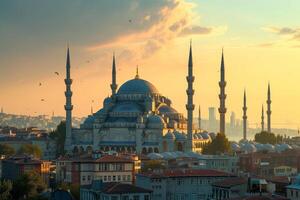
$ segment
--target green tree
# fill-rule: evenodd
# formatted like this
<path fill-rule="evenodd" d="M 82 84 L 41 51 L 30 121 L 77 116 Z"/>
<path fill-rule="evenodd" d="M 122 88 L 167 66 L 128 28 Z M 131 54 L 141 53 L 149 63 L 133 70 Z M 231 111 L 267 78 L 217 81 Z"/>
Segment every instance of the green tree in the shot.
<path fill-rule="evenodd" d="M 66 154 L 65 153 L 64 146 L 65 142 L 66 130 L 66 125 L 65 121 L 63 121 L 57 126 L 56 130 L 50 133 L 50 138 L 54 140 L 55 140 L 56 146 L 57 146 L 56 151 L 57 151 L 56 154 L 57 156 Z"/>
<path fill-rule="evenodd" d="M 275 135 L 274 133 L 270 133 L 265 131 L 258 133 L 255 135 L 255 141 L 259 143 L 265 144 L 269 143 L 270 144 L 274 144 L 272 145 L 279 143 L 281 143 L 283 140 L 283 136 L 279 135 Z"/>
<path fill-rule="evenodd" d="M 11 146 L 7 144 L 0 144 L 0 155 L 10 156 L 15 154 L 15 149 Z"/>
<path fill-rule="evenodd" d="M 165 169 L 165 167 L 162 161 L 158 160 L 150 160 L 146 162 L 145 162 L 141 169 L 142 172 L 146 172 L 158 169 Z"/>
<path fill-rule="evenodd" d="M 15 200 L 27 199 L 31 199 L 38 198 L 39 194 L 41 194 L 41 192 L 43 192 L 46 187 L 46 185 L 43 180 L 39 173 L 35 171 L 31 171 L 22 175 L 17 179 L 13 182 L 12 195 Z"/>
<path fill-rule="evenodd" d="M 32 155 L 37 158 L 40 158 L 42 156 L 42 152 L 41 148 L 37 145 L 33 144 L 25 144 L 23 145 L 22 145 L 18 151 L 18 154 L 25 154 Z"/>
<path fill-rule="evenodd" d="M 229 141 L 226 136 L 225 134 L 218 133 L 216 137 L 211 142 L 206 144 L 203 149 L 202 153 L 205 154 L 216 154 L 231 153 L 231 147 Z"/>
<path fill-rule="evenodd" d="M 11 189 L 12 191 L 12 182 L 8 180 L 3 180 L 1 181 L 0 179 L 0 199 L 3 200 L 12 200 Z"/>

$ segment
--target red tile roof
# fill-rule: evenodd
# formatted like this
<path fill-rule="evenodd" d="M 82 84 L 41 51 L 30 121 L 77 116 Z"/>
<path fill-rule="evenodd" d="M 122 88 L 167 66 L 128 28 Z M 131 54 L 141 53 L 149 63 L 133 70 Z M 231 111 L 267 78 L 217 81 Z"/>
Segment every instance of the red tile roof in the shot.
<path fill-rule="evenodd" d="M 233 177 L 233 175 L 225 172 L 215 170 L 203 169 L 168 169 L 160 171 L 146 172 L 138 175 L 145 176 L 152 178 L 159 178 L 178 177 L 220 177 L 224 177 L 228 176 L 229 177 Z"/>
<path fill-rule="evenodd" d="M 247 184 L 247 179 L 239 177 L 234 177 L 232 178 L 228 178 L 221 181 L 216 182 L 211 185 L 224 188 L 229 188 L 233 186 L 245 184 Z"/>
<path fill-rule="evenodd" d="M 150 190 L 135 186 L 135 185 L 119 183 L 115 183 L 115 182 L 113 183 L 109 183 L 105 185 L 102 191 L 103 193 L 110 194 L 116 194 L 133 193 L 151 193 L 152 191 Z"/>

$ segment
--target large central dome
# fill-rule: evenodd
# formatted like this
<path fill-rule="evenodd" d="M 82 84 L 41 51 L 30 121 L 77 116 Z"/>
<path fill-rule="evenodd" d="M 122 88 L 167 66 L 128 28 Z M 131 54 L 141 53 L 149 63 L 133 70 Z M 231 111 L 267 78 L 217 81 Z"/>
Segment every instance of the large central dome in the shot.
<path fill-rule="evenodd" d="M 118 93 L 119 94 L 155 94 L 159 94 L 158 90 L 156 89 L 154 85 L 147 81 L 142 79 L 136 78 L 131 80 L 130 80 L 126 82 L 119 88 Z"/>

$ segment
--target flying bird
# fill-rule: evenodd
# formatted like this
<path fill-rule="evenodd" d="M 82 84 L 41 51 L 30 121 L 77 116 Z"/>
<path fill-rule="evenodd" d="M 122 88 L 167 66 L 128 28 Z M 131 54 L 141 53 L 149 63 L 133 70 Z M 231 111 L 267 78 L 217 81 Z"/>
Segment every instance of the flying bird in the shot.
<path fill-rule="evenodd" d="M 41 101 L 45 101 L 45 99 L 41 99 Z"/>
<path fill-rule="evenodd" d="M 53 72 L 57 75 L 59 75 L 59 73 L 57 72 Z"/>
<path fill-rule="evenodd" d="M 39 85 L 40 86 L 43 84 L 40 82 Z"/>
<path fill-rule="evenodd" d="M 129 19 L 129 23 L 132 23 L 132 21 L 133 20 Z"/>

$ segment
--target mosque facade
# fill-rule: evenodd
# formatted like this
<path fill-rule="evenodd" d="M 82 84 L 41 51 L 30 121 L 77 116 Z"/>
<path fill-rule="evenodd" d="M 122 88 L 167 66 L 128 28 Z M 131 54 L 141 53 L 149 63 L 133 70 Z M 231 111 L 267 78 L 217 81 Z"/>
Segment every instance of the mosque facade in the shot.
<path fill-rule="evenodd" d="M 188 66 L 188 74 L 186 78 L 188 83 L 187 94 L 187 119 L 183 114 L 178 112 L 172 105 L 172 101 L 168 98 L 160 93 L 154 85 L 148 81 L 141 78 L 137 72 L 135 77 L 125 82 L 118 88 L 117 82 L 116 65 L 115 55 L 113 56 L 112 69 L 111 95 L 104 99 L 102 108 L 88 116 L 80 128 L 71 128 L 70 118 L 72 110 L 71 97 L 72 95 L 70 69 L 71 68 L 69 50 L 67 56 L 66 77 L 65 81 L 66 85 L 66 103 L 65 107 L 67 120 L 65 149 L 70 153 L 87 152 L 95 150 L 125 152 L 132 152 L 146 154 L 154 152 L 158 153 L 179 151 L 186 152 L 201 152 L 204 145 L 209 142 L 215 137 L 215 133 L 208 133 L 199 129 L 195 129 L 193 125 L 193 96 L 194 92 L 193 87 L 194 76 L 193 75 L 192 48 L 190 47 Z"/>

